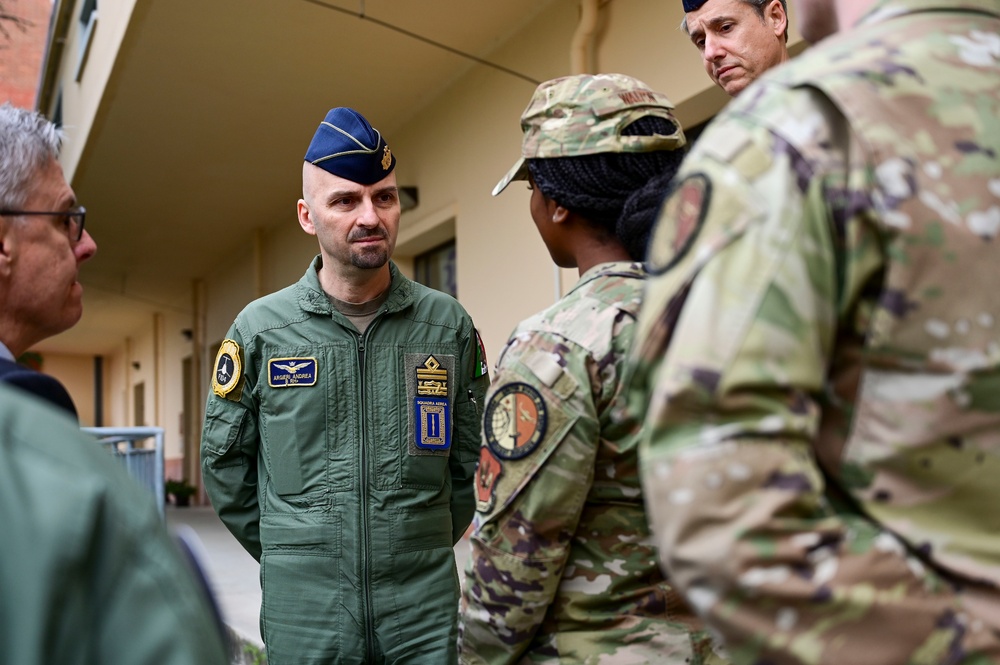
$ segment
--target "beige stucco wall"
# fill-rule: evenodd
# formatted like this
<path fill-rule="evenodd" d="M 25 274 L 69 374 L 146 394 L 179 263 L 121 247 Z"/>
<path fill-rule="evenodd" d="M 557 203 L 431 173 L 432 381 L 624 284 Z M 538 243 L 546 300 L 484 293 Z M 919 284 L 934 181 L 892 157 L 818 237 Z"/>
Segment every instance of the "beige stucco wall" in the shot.
<path fill-rule="evenodd" d="M 53 353 L 43 353 L 43 362 L 42 371 L 55 377 L 64 385 L 74 401 L 82 426 L 93 426 L 95 409 L 94 358 L 87 356 Z"/>

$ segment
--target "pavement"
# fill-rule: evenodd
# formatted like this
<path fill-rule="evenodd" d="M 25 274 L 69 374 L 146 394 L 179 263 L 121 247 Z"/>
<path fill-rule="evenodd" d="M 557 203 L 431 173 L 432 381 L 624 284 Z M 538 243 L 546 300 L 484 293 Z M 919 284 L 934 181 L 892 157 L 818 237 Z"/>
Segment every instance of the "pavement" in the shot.
<path fill-rule="evenodd" d="M 177 507 L 167 504 L 166 509 L 166 520 L 169 527 L 173 529 L 184 526 L 191 527 L 201 545 L 198 556 L 220 609 L 224 621 L 241 641 L 262 648 L 263 644 L 259 628 L 259 614 L 261 603 L 261 592 L 259 580 L 259 564 L 239 543 L 226 528 L 210 506 Z"/>
<path fill-rule="evenodd" d="M 221 522 L 210 506 L 175 507 L 169 503 L 166 507 L 166 521 L 171 528 L 185 530 L 189 536 L 192 530 L 200 543 L 197 554 L 221 611 L 224 621 L 237 639 L 242 643 L 259 649 L 263 647 L 259 626 L 259 614 L 261 603 L 261 592 L 259 580 L 259 564 L 243 548 Z M 461 574 L 471 552 L 467 538 L 463 538 L 455 547 L 458 569 Z"/>

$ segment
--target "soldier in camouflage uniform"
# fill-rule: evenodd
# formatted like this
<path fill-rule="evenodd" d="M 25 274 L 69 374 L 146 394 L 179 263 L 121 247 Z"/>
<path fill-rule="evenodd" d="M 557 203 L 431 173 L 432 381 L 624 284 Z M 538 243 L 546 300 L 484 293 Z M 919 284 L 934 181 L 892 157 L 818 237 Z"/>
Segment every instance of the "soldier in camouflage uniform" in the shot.
<path fill-rule="evenodd" d="M 896 0 L 845 2 L 802 0 L 798 8 L 801 32 L 812 42 L 836 31 L 831 25 L 854 26 L 757 81 L 710 125 L 683 166 L 651 242 L 649 285 L 636 336 L 634 406 L 647 412 L 641 453 L 643 482 L 659 552 L 672 580 L 722 637 L 734 663 L 940 664 L 1000 663 L 1000 395 L 1000 292 L 988 277 L 1000 264 L 1000 8 L 996 0 Z"/>
<path fill-rule="evenodd" d="M 578 268 L 581 280 L 562 300 L 517 326 L 502 354 L 485 406 L 483 445 L 476 479 L 477 507 L 471 557 L 466 576 L 460 634 L 462 663 L 579 663 L 614 658 L 616 663 L 703 663 L 690 635 L 694 615 L 664 581 L 651 546 L 638 478 L 637 421 L 615 417 L 621 371 L 632 336 L 645 274 L 641 262 L 664 185 L 680 164 L 685 140 L 668 99 L 640 82 L 620 75 L 566 77 L 540 84 L 522 118 L 523 156 L 494 190 L 495 195 L 513 180 L 530 180 L 532 218 L 557 265 Z M 703 633 L 697 649 L 710 647 Z"/>

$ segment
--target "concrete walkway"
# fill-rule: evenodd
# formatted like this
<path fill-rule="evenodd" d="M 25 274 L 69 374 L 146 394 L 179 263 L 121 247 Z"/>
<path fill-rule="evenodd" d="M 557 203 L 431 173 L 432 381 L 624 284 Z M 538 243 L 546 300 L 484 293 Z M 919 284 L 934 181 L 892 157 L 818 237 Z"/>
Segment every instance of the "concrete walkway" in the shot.
<path fill-rule="evenodd" d="M 174 528 L 184 524 L 197 534 L 203 548 L 201 559 L 224 620 L 230 628 L 241 640 L 259 647 L 264 647 L 259 628 L 259 614 L 261 603 L 261 591 L 259 581 L 259 564 L 242 547 L 221 522 L 211 507 L 193 507 L 178 508 L 167 504 L 166 511 L 167 525 Z"/>
<path fill-rule="evenodd" d="M 202 545 L 202 564 L 221 610 L 224 621 L 242 642 L 259 647 L 264 646 L 259 629 L 259 614 L 261 602 L 261 591 L 259 581 L 259 565 L 242 547 L 221 522 L 211 507 L 193 507 L 178 508 L 167 504 L 166 511 L 167 524 L 172 528 L 191 528 Z M 464 537 L 454 548 L 461 580 L 470 552 L 468 540 Z"/>

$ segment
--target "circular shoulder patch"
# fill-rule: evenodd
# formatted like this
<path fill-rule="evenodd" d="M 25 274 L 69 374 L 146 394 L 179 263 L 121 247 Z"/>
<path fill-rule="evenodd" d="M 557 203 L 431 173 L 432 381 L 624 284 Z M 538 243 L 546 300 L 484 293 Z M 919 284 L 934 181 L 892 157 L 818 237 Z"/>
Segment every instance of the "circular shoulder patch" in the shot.
<path fill-rule="evenodd" d="M 545 404 L 539 392 L 531 385 L 519 382 L 504 385 L 493 394 L 486 407 L 484 418 L 484 432 L 487 444 L 492 452 L 502 459 L 519 459 L 525 457 L 538 447 L 544 437 L 547 424 L 547 413 Z"/>
<path fill-rule="evenodd" d="M 691 246 L 703 222 L 711 200 L 711 181 L 703 174 L 698 173 L 689 176 L 675 184 L 666 198 L 651 239 L 648 258 L 648 271 L 653 274 L 662 274 L 679 261 L 686 253 Z"/>
<path fill-rule="evenodd" d="M 215 394 L 221 397 L 225 397 L 236 388 L 239 383 L 242 371 L 239 346 L 234 340 L 225 339 L 220 348 L 216 360 L 212 387 Z"/>

